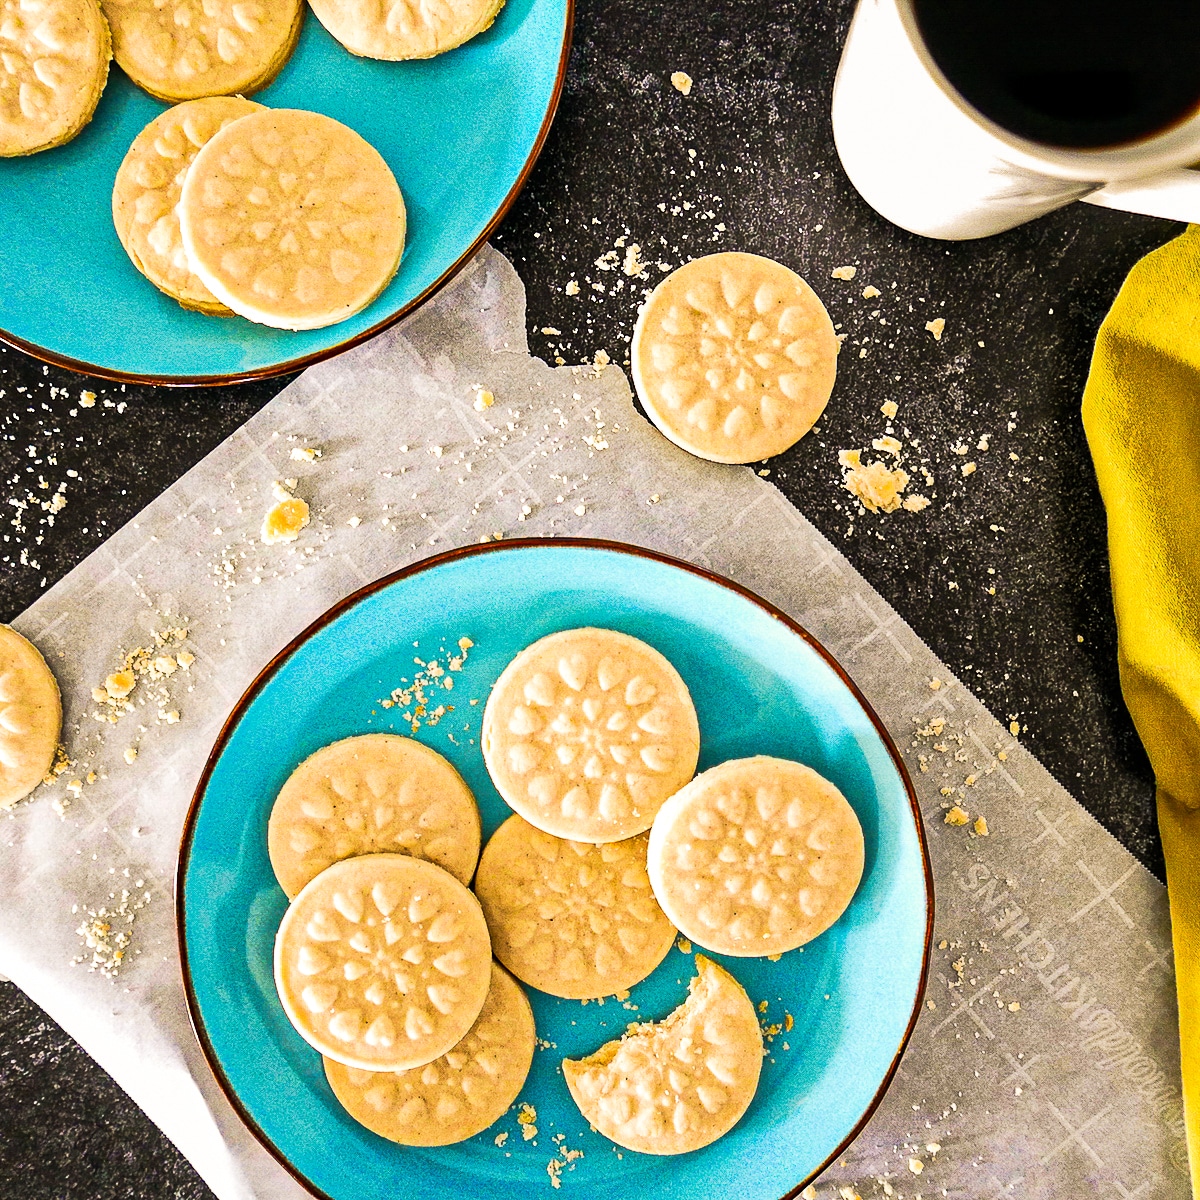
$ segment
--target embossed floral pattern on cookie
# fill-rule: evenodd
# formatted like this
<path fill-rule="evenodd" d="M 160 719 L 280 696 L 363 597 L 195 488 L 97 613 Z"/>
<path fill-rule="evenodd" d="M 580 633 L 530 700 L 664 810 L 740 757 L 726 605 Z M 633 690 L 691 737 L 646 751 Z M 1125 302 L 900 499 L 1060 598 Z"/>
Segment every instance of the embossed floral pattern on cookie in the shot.
<path fill-rule="evenodd" d="M 496 956 L 524 982 L 556 996 L 578 999 L 606 996 L 634 986 L 654 970 L 670 950 L 676 932 L 653 897 L 646 869 L 647 836 L 599 845 L 568 841 L 536 830 L 519 816 L 513 816 L 492 835 L 481 860 L 475 888 L 487 918 Z"/>
<path fill-rule="evenodd" d="M 398 267 L 405 234 L 405 207 L 395 178 L 379 153 L 351 129 L 323 115 L 296 110 L 263 109 L 224 128 L 199 152 L 186 178 L 179 206 L 181 235 L 191 268 L 217 298 L 243 317 L 279 328 L 310 329 L 335 323 L 361 310 L 383 290 Z"/>
<path fill-rule="evenodd" d="M 170 102 L 251 92 L 268 85 L 287 60 L 298 37 L 303 10 L 300 0 L 100 0 L 112 29 L 114 58 L 136 84 L 157 97 Z"/>
<path fill-rule="evenodd" d="M 698 973 L 691 982 L 688 1000 L 661 1023 L 634 1025 L 622 1040 L 609 1042 L 588 1058 L 562 1061 L 564 1077 L 580 1112 L 600 1133 L 625 1148 L 647 1154 L 670 1155 L 694 1151 L 716 1140 L 735 1125 L 752 1102 L 761 1070 L 763 1041 L 755 1009 L 742 986 L 725 970 L 699 954 L 695 960 Z"/>
<path fill-rule="evenodd" d="M 408 856 L 372 854 L 339 862 L 311 881 L 293 901 L 280 925 L 275 946 L 275 980 L 281 1003 L 298 1032 L 321 1053 L 347 1065 L 369 1070 L 393 1070 L 421 1066 L 450 1050 L 467 1032 L 480 1013 L 490 985 L 491 946 L 484 918 L 475 896 L 441 867 Z"/>
<path fill-rule="evenodd" d="M 490 989 L 482 1011 L 467 1035 L 452 1049 L 425 1066 L 399 1072 L 362 1071 L 324 1058 L 325 1073 L 336 1097 L 351 1116 L 376 1134 L 404 1145 L 421 1146 L 448 1145 L 475 1136 L 499 1119 L 516 1099 L 532 1064 L 536 1037 L 533 1013 L 522 989 L 504 969 L 493 963 Z"/>
<path fill-rule="evenodd" d="M 61 730 L 61 700 L 56 680 L 36 647 L 9 626 L 0 624 L 0 808 L 10 807 L 34 789 L 51 769 Z"/>
<path fill-rule="evenodd" d="M 328 31 L 353 54 L 391 61 L 428 58 L 455 48 L 490 27 L 505 0 L 313 0 L 312 5 L 315 14 Z"/>
<path fill-rule="evenodd" d="M 91 118 L 107 80 L 111 51 L 110 30 L 95 0 L 0 0 L 0 157 L 25 155 L 59 145 L 73 137 Z"/>
<path fill-rule="evenodd" d="M 719 953 L 747 957 L 783 953 L 812 940 L 836 921 L 848 905 L 860 881 L 864 864 L 864 835 L 853 809 L 835 786 L 804 764 L 760 756 L 726 762 L 703 773 L 663 805 L 650 836 L 648 866 L 655 895 L 670 919 L 690 940 Z"/>
<path fill-rule="evenodd" d="M 692 777 L 699 754 L 699 726 L 689 692 L 675 668 L 657 650 L 628 635 L 605 629 L 583 628 L 553 634 L 534 643 L 515 658 L 497 681 L 485 709 L 482 736 L 484 757 L 495 786 L 511 807 L 533 825 L 555 836 L 596 843 L 621 840 L 647 830 L 663 801 Z"/>
<path fill-rule="evenodd" d="M 284 785 L 272 809 L 268 825 L 268 849 L 275 874 L 287 895 L 294 897 L 307 882 L 336 861 L 367 853 L 398 852 L 435 862 L 465 884 L 470 882 L 478 859 L 481 836 L 479 812 L 472 793 L 452 765 L 437 752 L 412 739 L 389 734 L 369 734 L 338 741 L 314 753 L 297 767 Z"/>
<path fill-rule="evenodd" d="M 119 238 L 135 266 L 157 287 L 187 307 L 224 316 L 230 313 L 192 272 L 182 245 L 176 208 L 186 174 L 199 149 L 225 125 L 257 110 L 262 106 L 239 97 L 212 97 L 179 104 L 148 123 L 131 145 L 117 173 L 112 198 L 114 224 Z"/>
<path fill-rule="evenodd" d="M 781 453 L 806 433 L 823 412 L 835 380 L 838 342 L 825 307 L 805 281 L 782 265 L 755 255 L 727 251 L 691 261 L 672 273 L 655 288 L 638 318 L 631 348 L 632 371 L 638 395 L 655 424 L 667 437 L 692 454 L 718 462 L 749 463 Z"/>

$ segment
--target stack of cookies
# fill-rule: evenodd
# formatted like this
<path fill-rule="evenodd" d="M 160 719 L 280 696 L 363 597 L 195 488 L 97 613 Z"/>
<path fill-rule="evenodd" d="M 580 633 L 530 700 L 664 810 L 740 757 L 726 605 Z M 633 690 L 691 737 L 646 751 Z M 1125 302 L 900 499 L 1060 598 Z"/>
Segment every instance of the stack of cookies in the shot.
<path fill-rule="evenodd" d="M 515 813 L 500 825 L 479 857 L 480 820 L 473 796 L 449 763 L 423 745 L 394 735 L 374 734 L 334 743 L 302 763 L 280 793 L 269 822 L 268 847 L 277 878 L 292 900 L 276 939 L 275 978 L 284 1009 L 301 1035 L 324 1055 L 332 1091 L 355 1118 L 381 1135 L 409 1145 L 445 1144 L 480 1133 L 513 1103 L 531 1065 L 535 1034 L 529 1005 L 516 979 L 556 997 L 585 1000 L 626 991 L 655 971 L 680 932 L 702 947 L 733 957 L 777 956 L 818 936 L 846 910 L 863 872 L 863 834 L 853 810 L 834 785 L 800 763 L 763 756 L 727 762 L 695 776 L 700 750 L 699 723 L 688 688 L 674 666 L 653 647 L 622 632 L 587 627 L 553 634 L 522 650 L 497 680 L 485 708 L 481 747 L 492 782 Z M 688 1000 L 663 1022 L 637 1025 L 587 1058 L 561 1063 L 570 1094 L 591 1125 L 622 1147 L 649 1154 L 679 1154 L 707 1145 L 736 1125 L 755 1095 L 764 1052 L 754 1003 L 730 972 L 699 954 Z"/>

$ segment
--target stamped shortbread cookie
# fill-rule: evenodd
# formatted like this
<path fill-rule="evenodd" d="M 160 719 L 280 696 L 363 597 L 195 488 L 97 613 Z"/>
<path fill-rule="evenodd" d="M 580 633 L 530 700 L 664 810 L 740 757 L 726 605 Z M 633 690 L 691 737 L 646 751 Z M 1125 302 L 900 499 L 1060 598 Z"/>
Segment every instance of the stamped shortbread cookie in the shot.
<path fill-rule="evenodd" d="M 197 155 L 184 184 L 178 211 L 182 238 L 191 269 L 220 301 L 247 319 L 278 328 L 311 329 L 333 324 L 362 310 L 382 291 L 398 269 L 405 236 L 405 206 L 396 180 L 380 154 L 353 130 L 324 115 L 293 109 L 263 109 L 220 130 Z"/>
<path fill-rule="evenodd" d="M 135 138 L 118 171 L 112 195 L 113 220 L 118 237 L 136 268 L 153 284 L 184 307 L 218 315 L 230 315 L 230 310 L 219 302 L 191 270 L 182 245 L 176 208 L 186 174 L 199 149 L 222 127 L 262 107 L 240 97 L 210 97 L 180 104 L 159 115 Z"/>
<path fill-rule="evenodd" d="M 68 142 L 90 121 L 106 84 L 111 56 L 110 29 L 96 0 L 0 0 L 0 157 L 23 156 Z"/>
<path fill-rule="evenodd" d="M 412 739 L 390 734 L 370 734 L 343 739 L 317 751 L 297 767 L 283 786 L 272 809 L 268 825 L 268 850 L 272 866 L 283 889 L 291 898 L 333 862 L 363 854 L 381 852 L 404 853 L 438 864 L 467 885 L 478 861 L 481 836 L 479 812 L 472 793 L 453 766 L 437 752 Z"/>
<path fill-rule="evenodd" d="M 595 843 L 623 840 L 648 829 L 663 801 L 693 777 L 699 753 L 699 726 L 688 688 L 671 663 L 655 649 L 626 634 L 598 628 L 578 628 L 544 637 L 521 652 L 501 674 L 487 702 L 482 727 L 482 750 L 494 785 L 508 804 L 534 826 L 559 837 Z"/>
<path fill-rule="evenodd" d="M 377 1071 L 416 1068 L 439 1057 L 459 1042 L 479 1016 L 490 985 L 491 948 L 486 924 L 477 900 L 464 885 L 438 866 L 406 855 L 370 854 L 336 863 L 310 882 L 293 901 L 282 920 L 275 943 L 274 966 L 276 986 L 285 1011 L 300 1035 L 321 1053 L 348 1066 Z"/>
<path fill-rule="evenodd" d="M 176 102 L 206 97 L 249 93 L 265 87 L 275 78 L 296 45 L 303 17 L 303 0 L 100 0 L 112 29 L 114 58 L 134 83 L 161 100 Z"/>
<path fill-rule="evenodd" d="M 0 623 L 0 809 L 10 807 L 30 793 L 46 776 L 53 762 L 61 731 L 62 715 L 60 695 L 55 677 L 36 647 L 11 627 Z"/>
<path fill-rule="evenodd" d="M 686 937 L 715 952 L 744 957 L 779 954 L 800 946 L 821 934 L 841 916 L 857 889 L 864 867 L 864 840 L 859 820 L 840 790 L 816 772 L 800 763 L 764 756 L 728 761 L 701 774 L 663 805 L 650 834 L 648 866 L 654 892 L 664 911 Z"/>
<path fill-rule="evenodd" d="M 697 456 L 717 462 L 749 463 L 780 454 L 806 434 L 823 412 L 834 384 L 838 343 L 830 318 L 819 298 L 801 277 L 775 261 L 751 254 L 724 251 L 689 262 L 662 280 L 647 300 L 636 323 L 631 348 L 632 375 L 638 395 L 651 419 L 670 440 Z"/>
<path fill-rule="evenodd" d="M 563 1073 L 572 1098 L 592 1126 L 620 1146 L 642 1153 L 664 1155 L 686 1153 L 706 1146 L 725 1134 L 737 1123 L 753 1100 L 761 1070 L 763 1041 L 756 1010 L 740 983 L 725 970 L 700 954 L 694 958 L 698 973 L 691 981 L 688 999 L 662 1022 L 633 1025 L 623 1038 L 605 1044 L 594 1054 L 582 1060 L 563 1059 Z"/>
<path fill-rule="evenodd" d="M 490 989 L 481 1013 L 469 1032 L 455 1047 L 427 1065 L 400 1072 L 364 1071 L 324 1058 L 326 1076 L 337 1099 L 354 1119 L 381 1137 L 409 1146 L 441 1146 L 463 1141 L 487 1129 L 505 1113 L 517 1097 L 532 1064 L 536 1038 L 532 1009 L 520 985 L 501 967 L 493 963 Z"/>
<path fill-rule="evenodd" d="M 490 27 L 503 5 L 501 0 L 401 0 L 310 0 L 314 13 L 330 34 L 356 55 L 383 60 L 401 60 L 429 58 L 455 48 Z"/>
<path fill-rule="evenodd" d="M 630 988 L 649 975 L 670 951 L 676 932 L 653 897 L 646 869 L 647 835 L 600 845 L 563 840 L 533 828 L 519 816 L 512 816 L 492 835 L 481 859 L 475 889 L 487 919 L 495 955 L 524 982 L 553 995 L 571 999 L 597 998 Z"/>

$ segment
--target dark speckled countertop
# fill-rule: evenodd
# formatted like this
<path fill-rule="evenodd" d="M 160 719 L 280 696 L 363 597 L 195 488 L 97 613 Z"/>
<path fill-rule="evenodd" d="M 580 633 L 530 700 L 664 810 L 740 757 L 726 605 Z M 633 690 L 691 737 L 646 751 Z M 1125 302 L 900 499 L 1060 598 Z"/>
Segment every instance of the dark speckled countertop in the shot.
<path fill-rule="evenodd" d="M 1003 721 L 1019 720 L 1023 739 L 1064 786 L 1161 879 L 1162 859 L 1153 821 L 1153 778 L 1119 694 L 1103 513 L 1079 419 L 1079 404 L 1095 332 L 1132 263 L 1178 231 L 1168 223 L 1076 205 L 997 238 L 955 245 L 924 241 L 888 225 L 858 198 L 838 168 L 828 121 L 829 98 L 851 0 L 637 4 L 627 0 L 579 0 L 574 49 L 558 119 L 525 191 L 494 239 L 527 283 L 531 342 L 542 357 L 577 362 L 601 349 L 623 363 L 639 295 L 614 263 L 636 242 L 645 261 L 672 264 L 717 248 L 750 250 L 779 259 L 810 279 L 846 336 L 834 398 L 817 431 L 770 465 L 770 477 Z M 68 479 L 68 503 L 50 527 L 30 519 L 23 534 L 4 521 L 0 557 L 0 619 L 10 619 L 267 401 L 286 379 L 201 392 L 101 385 L 0 348 L 0 500 L 22 497 L 40 473 Z M 211 1195 L 182 1158 L 97 1066 L 11 984 L 0 985 L 0 1195 L 18 1200 L 196 1200 Z M 885 431 L 881 403 L 899 404 L 893 430 L 908 446 L 906 467 L 932 473 L 931 506 L 922 513 L 859 514 L 840 480 L 838 449 L 866 447 Z M 676 69 L 695 79 L 687 98 L 669 84 Z M 936 343 L 924 325 L 940 315 L 946 330 Z M 833 267 L 855 265 L 853 281 L 831 279 Z M 95 407 L 78 406 L 84 387 L 98 393 Z"/>

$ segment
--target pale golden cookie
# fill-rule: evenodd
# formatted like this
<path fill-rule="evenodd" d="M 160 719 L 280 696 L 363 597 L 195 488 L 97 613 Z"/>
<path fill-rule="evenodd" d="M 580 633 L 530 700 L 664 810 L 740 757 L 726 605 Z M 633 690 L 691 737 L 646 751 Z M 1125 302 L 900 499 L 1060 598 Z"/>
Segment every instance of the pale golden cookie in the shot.
<path fill-rule="evenodd" d="M 794 949 L 817 937 L 841 916 L 857 889 L 864 866 L 864 833 L 852 808 L 835 785 L 801 763 L 764 756 L 728 761 L 703 773 L 664 804 L 651 830 L 648 860 L 650 878 L 659 904 L 687 938 L 715 952 L 741 957 L 768 956 Z"/>
<path fill-rule="evenodd" d="M 110 30 L 96 0 L 0 0 L 0 157 L 23 156 L 68 142 L 90 121 L 106 84 L 111 56 Z"/>
<path fill-rule="evenodd" d="M 725 251 L 683 265 L 659 283 L 646 302 L 636 322 L 631 349 L 632 374 L 639 399 L 660 431 L 682 448 L 702 458 L 724 463 L 749 463 L 780 454 L 807 433 L 824 410 L 834 383 L 839 342 L 822 302 L 800 276 L 780 264 L 756 255 Z"/>
<path fill-rule="evenodd" d="M 405 233 L 405 207 L 396 179 L 379 153 L 351 129 L 326 116 L 301 110 L 263 109 L 222 129 L 198 154 L 185 180 L 179 207 L 182 239 L 191 269 L 220 301 L 245 318 L 278 328 L 311 329 L 337 323 L 366 307 L 386 286 L 399 266 Z"/>
<path fill-rule="evenodd" d="M 699 753 L 699 729 L 694 706 L 684 681 L 667 659 L 654 648 L 626 634 L 598 628 L 579 628 L 544 637 L 521 652 L 500 675 L 487 702 L 482 727 L 482 748 L 489 773 L 502 798 L 532 825 L 558 837 L 596 843 L 624 840 L 649 828 L 662 802 L 693 776 Z"/>
<path fill-rule="evenodd" d="M 134 83 L 156 97 L 172 103 L 205 97 L 251 93 L 266 86 L 277 75 L 296 45 L 303 17 L 303 0 L 100 0 L 112 29 L 114 58 Z"/>
<path fill-rule="evenodd" d="M 176 208 L 187 172 L 199 149 L 223 126 L 262 107 L 240 97 L 209 97 L 177 105 L 153 119 L 133 141 L 117 173 L 112 196 L 113 219 L 118 237 L 136 268 L 159 289 L 186 307 L 216 315 L 232 315 L 191 271 L 182 245 Z"/>
<path fill-rule="evenodd" d="M 505 0 L 310 0 L 314 13 L 330 34 L 356 55 L 385 60 L 401 60 L 429 58 L 455 48 L 490 27 Z"/>
<path fill-rule="evenodd" d="M 644 834 L 625 841 L 598 845 L 564 840 L 539 831 L 518 816 L 511 817 L 492 835 L 481 859 L 475 889 L 487 919 L 495 956 L 524 982 L 553 995 L 571 999 L 597 998 L 628 989 L 647 977 L 667 955 L 677 934 L 653 897 L 645 867 L 647 839 Z"/>
<path fill-rule="evenodd" d="M 761 1070 L 763 1042 L 755 1008 L 738 980 L 703 955 L 695 955 L 698 974 L 691 980 L 688 999 L 662 1022 L 635 1025 L 619 1040 L 607 1043 L 587 1059 L 562 1061 L 563 1073 L 572 1098 L 593 1127 L 620 1146 L 642 1153 L 668 1155 L 690 1152 L 712 1143 L 734 1126 L 752 1102 Z"/>
<path fill-rule="evenodd" d="M 337 1099 L 354 1119 L 381 1137 L 409 1146 L 439 1146 L 463 1141 L 485 1130 L 502 1116 L 514 1102 L 528 1074 L 535 1049 L 535 1024 L 530 1004 L 519 984 L 501 967 L 493 963 L 490 989 L 481 1013 L 472 1028 L 454 1048 L 427 1065 L 400 1072 L 364 1071 L 324 1058 L 325 1074 Z"/>
<path fill-rule="evenodd" d="M 490 984 L 491 949 L 486 924 L 477 900 L 459 881 L 438 866 L 404 855 L 370 854 L 336 863 L 310 882 L 293 901 L 282 920 L 275 943 L 274 966 L 277 990 L 286 1013 L 301 1036 L 321 1053 L 344 1064 L 368 1070 L 397 1070 L 425 1065 L 457 1044 L 480 1015 Z"/>
<path fill-rule="evenodd" d="M 268 823 L 268 852 L 277 878 L 288 897 L 294 897 L 307 882 L 336 861 L 367 853 L 400 852 L 435 863 L 468 885 L 478 862 L 481 834 L 479 812 L 472 793 L 452 765 L 437 752 L 414 740 L 390 734 L 370 734 L 340 740 L 315 752 L 295 769 L 276 798 Z"/>
<path fill-rule="evenodd" d="M 36 647 L 11 627 L 0 623 L 0 808 L 11 807 L 36 788 L 52 767 L 61 731 L 62 715 L 60 694 L 55 677 Z"/>

